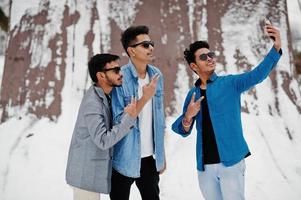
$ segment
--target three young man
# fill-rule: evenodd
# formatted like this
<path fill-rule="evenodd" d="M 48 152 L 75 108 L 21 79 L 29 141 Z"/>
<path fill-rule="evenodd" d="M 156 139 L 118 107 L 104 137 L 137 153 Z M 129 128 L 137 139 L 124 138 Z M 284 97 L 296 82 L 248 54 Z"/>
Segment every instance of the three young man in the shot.
<path fill-rule="evenodd" d="M 136 26 L 129 28 L 123 32 L 121 41 L 126 52 L 129 57 L 129 63 L 121 68 L 122 76 L 119 72 L 120 68 L 107 66 L 100 71 L 107 82 L 114 83 L 114 78 L 108 76 L 105 72 L 113 71 L 123 77 L 124 81 L 122 85 L 113 89 L 112 84 L 105 94 L 111 93 L 112 116 L 116 129 L 112 132 L 113 137 L 108 144 L 94 133 L 99 127 L 99 122 L 105 119 L 96 118 L 92 120 L 83 116 L 90 116 L 90 112 L 77 119 L 84 122 L 95 128 L 85 128 L 84 134 L 80 133 L 87 124 L 80 126 L 76 125 L 70 149 L 68 162 L 73 162 L 67 170 L 67 182 L 76 187 L 98 192 L 104 192 L 96 185 L 101 185 L 103 181 L 108 184 L 110 177 L 112 185 L 110 195 L 111 200 L 125 200 L 129 199 L 131 185 L 135 182 L 143 200 L 159 200 L 159 173 L 163 172 L 166 166 L 164 146 L 164 131 L 165 125 L 163 99 L 163 77 L 159 69 L 149 64 L 153 59 L 154 42 L 150 40 L 149 29 L 145 26 Z M 268 24 L 267 29 L 269 35 L 275 38 L 274 45 L 263 61 L 252 71 L 237 75 L 219 76 L 215 73 L 216 58 L 214 52 L 210 51 L 209 44 L 203 40 L 192 43 L 184 53 L 185 58 L 191 68 L 199 77 L 192 89 L 188 92 L 183 109 L 183 113 L 172 125 L 172 130 L 184 137 L 189 135 L 194 124 L 196 122 L 197 136 L 197 164 L 199 183 L 200 188 L 205 199 L 244 199 L 244 175 L 245 167 L 244 158 L 251 155 L 243 135 L 240 114 L 240 94 L 265 79 L 281 57 L 281 44 L 279 31 Z M 85 139 L 89 137 L 87 145 L 92 147 L 95 154 L 103 155 L 103 146 L 111 147 L 115 142 L 112 165 L 112 179 L 109 168 L 104 180 L 94 178 L 101 177 L 101 168 L 93 174 L 89 174 L 90 169 L 83 165 L 76 166 L 83 160 L 74 159 L 81 153 L 75 150 L 79 145 L 78 141 Z M 100 100 L 93 94 L 94 101 L 108 109 L 110 103 L 102 103 L 108 101 Z M 100 111 L 94 103 L 91 112 L 95 115 L 99 115 Z M 76 177 L 81 169 L 87 174 L 81 174 L 80 178 L 75 178 L 74 182 L 70 177 Z M 77 184 L 83 181 L 89 182 L 88 187 Z M 110 168 L 110 153 L 105 153 Z M 105 121 L 110 124 L 109 111 Z M 132 122 L 138 112 L 140 112 L 138 119 Z M 112 126 L 106 125 L 104 133 Z M 110 186 L 106 186 L 105 194 L 109 191 Z M 92 158 L 83 158 L 85 163 Z M 91 185 L 92 181 L 96 181 L 95 186 Z M 86 95 L 92 92 L 90 87 Z M 132 118 L 127 119 L 127 112 Z M 133 97 L 138 98 L 137 102 Z"/>

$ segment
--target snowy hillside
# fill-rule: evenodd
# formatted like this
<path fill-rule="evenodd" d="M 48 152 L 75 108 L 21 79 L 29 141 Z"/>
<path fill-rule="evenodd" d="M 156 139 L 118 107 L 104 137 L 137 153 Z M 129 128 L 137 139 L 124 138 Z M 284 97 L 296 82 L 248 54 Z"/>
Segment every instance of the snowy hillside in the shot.
<path fill-rule="evenodd" d="M 161 200 L 203 199 L 198 187 L 195 156 L 196 134 L 184 139 L 173 133 L 170 128 L 172 123 L 181 111 L 183 101 L 189 88 L 193 82 L 193 77 L 182 58 L 183 49 L 193 40 L 208 39 L 212 46 L 218 53 L 218 73 L 241 73 L 254 67 L 272 46 L 271 41 L 264 35 L 260 21 L 268 13 L 274 25 L 280 29 L 282 35 L 283 55 L 276 69 L 264 82 L 242 96 L 242 118 L 245 137 L 250 147 L 252 155 L 246 159 L 247 168 L 246 175 L 246 198 L 253 200 L 280 200 L 285 199 L 296 200 L 301 199 L 301 99 L 300 93 L 291 62 L 291 46 L 289 42 L 285 1 L 264 0 L 257 3 L 253 1 L 224 1 L 223 5 L 213 5 L 209 1 L 177 0 L 155 1 L 151 3 L 147 0 L 113 1 L 106 0 L 98 1 L 79 1 L 32 0 L 28 1 L 14 0 L 12 6 L 12 14 L 11 30 L 1 89 L 0 120 L 0 200 L 35 200 L 72 199 L 72 190 L 65 182 L 65 170 L 69 145 L 80 101 L 86 89 L 90 84 L 86 65 L 90 56 L 96 53 L 108 51 L 122 55 L 122 63 L 127 61 L 119 43 L 120 31 L 132 24 L 146 24 L 151 26 L 151 35 L 156 43 L 155 53 L 157 58 L 155 64 L 159 65 L 165 76 L 166 104 L 167 121 L 166 138 L 167 170 L 160 178 Z M 133 185 L 131 199 L 140 200 L 137 188 Z M 109 199 L 106 194 L 103 199 Z"/>

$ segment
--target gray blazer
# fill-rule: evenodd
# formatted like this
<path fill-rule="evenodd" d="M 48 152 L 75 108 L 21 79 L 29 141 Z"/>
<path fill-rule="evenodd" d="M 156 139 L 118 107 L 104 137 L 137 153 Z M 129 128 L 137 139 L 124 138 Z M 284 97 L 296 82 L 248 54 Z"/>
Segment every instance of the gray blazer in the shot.
<path fill-rule="evenodd" d="M 116 125 L 111 128 L 112 120 L 111 113 L 107 99 L 102 89 L 95 86 L 91 86 L 86 93 L 81 103 L 71 141 L 67 163 L 66 176 L 66 180 L 68 184 L 82 189 L 99 193 L 109 193 L 111 188 L 111 178 L 112 168 L 111 163 L 112 151 L 111 147 L 124 137 L 134 127 L 135 119 L 131 118 L 127 113 L 123 116 L 121 123 Z"/>

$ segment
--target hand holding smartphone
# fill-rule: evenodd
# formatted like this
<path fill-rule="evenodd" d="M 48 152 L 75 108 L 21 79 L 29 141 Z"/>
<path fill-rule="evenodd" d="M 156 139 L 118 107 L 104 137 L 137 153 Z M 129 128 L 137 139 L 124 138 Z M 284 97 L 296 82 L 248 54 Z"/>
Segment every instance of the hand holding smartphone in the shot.
<path fill-rule="evenodd" d="M 266 26 L 269 25 L 273 25 L 272 24 L 269 19 L 265 18 L 264 19 L 265 26 Z M 275 41 L 275 37 L 274 36 L 270 36 L 270 38 L 274 41 Z M 267 28 L 265 27 L 265 28 L 265 30 L 268 35 Z"/>

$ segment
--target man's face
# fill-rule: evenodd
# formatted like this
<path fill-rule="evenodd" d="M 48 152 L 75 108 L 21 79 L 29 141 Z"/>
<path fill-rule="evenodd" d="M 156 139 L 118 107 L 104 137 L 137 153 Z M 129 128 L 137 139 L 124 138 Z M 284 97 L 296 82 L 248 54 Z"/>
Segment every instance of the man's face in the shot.
<path fill-rule="evenodd" d="M 216 65 L 216 58 L 215 54 L 208 49 L 206 48 L 201 48 L 196 51 L 194 55 L 195 55 L 195 63 L 191 63 L 190 66 L 198 75 L 206 74 L 210 74 L 214 72 Z"/>
<path fill-rule="evenodd" d="M 141 34 L 137 36 L 136 35 L 136 40 L 128 49 L 129 52 L 130 50 L 130 57 L 133 59 L 135 59 L 142 62 L 149 63 L 153 61 L 154 59 L 153 51 L 154 49 L 154 44 L 151 40 L 148 34 Z"/>
<path fill-rule="evenodd" d="M 105 72 L 105 81 L 108 85 L 112 87 L 116 87 L 121 86 L 122 82 L 122 77 L 123 77 L 121 73 L 120 68 L 119 61 L 113 61 L 111 62 L 106 64 L 104 74 Z"/>

